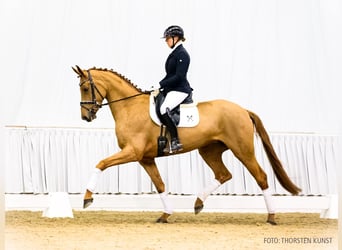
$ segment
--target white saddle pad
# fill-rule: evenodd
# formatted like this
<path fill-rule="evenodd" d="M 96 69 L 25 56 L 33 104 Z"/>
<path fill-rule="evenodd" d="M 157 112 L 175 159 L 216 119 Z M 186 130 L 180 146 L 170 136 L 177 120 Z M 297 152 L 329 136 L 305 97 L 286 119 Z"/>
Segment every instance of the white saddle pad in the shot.
<path fill-rule="evenodd" d="M 199 114 L 197 106 L 197 103 L 193 103 L 189 104 L 181 104 L 180 107 L 180 121 L 178 126 L 176 127 L 194 127 L 198 125 L 199 121 Z M 159 92 L 158 90 L 151 92 L 150 99 L 150 109 L 149 107 L 150 115 L 151 119 L 158 125 L 162 125 L 156 113 L 155 108 L 155 103 L 154 98 Z"/>

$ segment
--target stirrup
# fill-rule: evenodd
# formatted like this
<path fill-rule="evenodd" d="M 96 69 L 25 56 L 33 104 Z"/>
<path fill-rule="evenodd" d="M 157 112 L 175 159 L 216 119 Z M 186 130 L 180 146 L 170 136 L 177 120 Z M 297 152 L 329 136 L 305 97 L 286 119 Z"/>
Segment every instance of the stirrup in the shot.
<path fill-rule="evenodd" d="M 163 151 L 164 153 L 168 153 L 170 154 L 178 152 L 183 150 L 183 149 L 182 145 L 183 146 L 179 141 L 176 137 L 175 139 L 171 139 L 171 143 L 170 141 L 169 147 L 165 147 Z"/>
<path fill-rule="evenodd" d="M 171 148 L 170 153 L 173 153 L 178 152 L 183 150 L 183 149 L 182 145 L 183 146 L 176 137 L 175 139 L 172 139 L 171 141 L 170 150 Z"/>

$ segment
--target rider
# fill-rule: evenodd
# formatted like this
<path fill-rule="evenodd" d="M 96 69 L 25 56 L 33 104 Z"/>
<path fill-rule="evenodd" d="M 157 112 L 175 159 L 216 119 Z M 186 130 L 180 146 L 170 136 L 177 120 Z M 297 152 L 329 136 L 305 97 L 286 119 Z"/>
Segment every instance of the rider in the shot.
<path fill-rule="evenodd" d="M 182 145 L 179 140 L 178 135 L 177 128 L 170 116 L 170 111 L 172 110 L 180 104 L 191 94 L 193 89 L 191 88 L 187 79 L 187 73 L 190 62 L 190 57 L 189 55 L 183 46 L 183 42 L 185 41 L 183 29 L 180 26 L 172 25 L 165 30 L 163 37 L 169 47 L 173 50 L 168 57 L 165 64 L 166 76 L 159 82 L 161 91 L 166 98 L 160 108 L 160 112 L 162 116 L 162 121 L 169 131 L 171 138 L 171 152 L 182 151 Z"/>

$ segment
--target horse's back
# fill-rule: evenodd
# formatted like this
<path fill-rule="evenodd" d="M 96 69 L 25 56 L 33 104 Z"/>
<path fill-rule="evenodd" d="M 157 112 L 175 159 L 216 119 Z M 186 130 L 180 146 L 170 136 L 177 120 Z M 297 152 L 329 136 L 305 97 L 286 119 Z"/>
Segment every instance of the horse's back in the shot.
<path fill-rule="evenodd" d="M 218 100 L 214 100 L 203 102 L 198 103 L 198 106 L 200 114 L 200 126 L 203 126 L 203 128 L 214 131 L 217 136 L 224 140 L 231 139 L 235 138 L 237 141 L 243 138 L 249 138 L 253 137 L 254 131 L 253 123 L 251 119 L 247 110 L 239 105 L 233 102 L 225 100 L 219 99 Z"/>
<path fill-rule="evenodd" d="M 239 105 L 233 102 L 226 100 L 222 99 L 218 99 L 216 100 L 207 101 L 203 102 L 199 102 L 198 105 L 199 111 L 201 115 L 213 117 L 215 115 L 220 116 L 224 116 L 234 118 L 245 118 L 243 119 L 249 118 L 249 115 L 247 110 Z"/>

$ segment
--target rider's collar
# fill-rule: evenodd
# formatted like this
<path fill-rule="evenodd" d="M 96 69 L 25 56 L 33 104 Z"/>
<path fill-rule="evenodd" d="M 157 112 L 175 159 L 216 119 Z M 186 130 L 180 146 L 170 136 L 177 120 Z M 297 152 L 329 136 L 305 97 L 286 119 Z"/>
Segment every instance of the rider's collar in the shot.
<path fill-rule="evenodd" d="M 183 41 L 179 40 L 172 49 L 173 52 L 178 46 L 179 46 L 183 44 Z"/>

